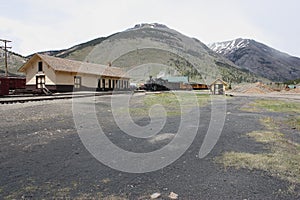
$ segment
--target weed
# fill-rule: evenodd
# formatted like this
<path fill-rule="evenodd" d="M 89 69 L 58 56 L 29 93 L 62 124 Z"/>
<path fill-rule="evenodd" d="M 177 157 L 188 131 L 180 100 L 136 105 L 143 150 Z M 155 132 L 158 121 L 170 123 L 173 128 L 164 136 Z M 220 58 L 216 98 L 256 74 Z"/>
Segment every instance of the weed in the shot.
<path fill-rule="evenodd" d="M 216 158 L 217 163 L 222 163 L 225 167 L 246 168 L 251 169 L 249 170 L 255 169 L 267 171 L 273 175 L 278 177 L 284 180 L 290 181 L 292 183 L 300 183 L 300 155 L 299 144 L 290 141 L 284 138 L 282 134 L 278 133 L 274 133 L 267 131 L 266 132 L 262 131 L 263 132 L 253 132 L 248 135 L 254 137 L 257 141 L 262 142 L 268 144 L 271 151 L 270 153 L 261 153 L 255 154 L 240 152 L 228 152 L 224 153 L 221 157 Z"/>
<path fill-rule="evenodd" d="M 208 102 L 210 97 L 209 95 L 189 93 L 175 92 L 174 93 L 170 92 L 164 92 L 162 93 L 158 93 L 148 94 L 143 97 L 141 102 L 137 102 L 133 100 L 132 105 L 129 106 L 129 112 L 132 117 L 149 116 L 149 111 L 154 107 L 152 106 L 158 105 L 162 106 L 165 111 L 166 116 L 178 116 L 187 112 L 195 106 L 200 107 L 206 105 Z M 127 112 L 127 107 L 120 107 L 116 111 L 120 114 Z M 152 113 L 155 117 L 159 117 L 159 113 Z"/>
<path fill-rule="evenodd" d="M 269 117 L 265 118 L 261 119 L 261 123 L 265 126 L 267 130 L 256 131 L 246 134 L 250 137 L 253 138 L 258 142 L 266 144 L 270 152 L 266 153 L 260 153 L 254 154 L 242 152 L 226 152 L 221 156 L 216 158 L 215 161 L 222 164 L 226 167 L 244 168 L 261 170 L 268 171 L 272 175 L 288 181 L 292 184 L 300 184 L 300 144 L 293 142 L 286 138 L 284 134 L 279 132 L 274 119 Z"/>
<path fill-rule="evenodd" d="M 107 184 L 112 181 L 108 178 L 104 178 L 106 179 L 102 179 L 101 181 L 103 184 Z"/>
<path fill-rule="evenodd" d="M 250 105 L 259 109 L 260 108 L 264 109 L 268 111 L 275 112 L 294 113 L 300 113 L 300 104 L 296 102 L 287 101 L 281 100 L 275 100 L 259 99 L 261 100 L 256 100 L 254 103 L 250 104 Z"/>

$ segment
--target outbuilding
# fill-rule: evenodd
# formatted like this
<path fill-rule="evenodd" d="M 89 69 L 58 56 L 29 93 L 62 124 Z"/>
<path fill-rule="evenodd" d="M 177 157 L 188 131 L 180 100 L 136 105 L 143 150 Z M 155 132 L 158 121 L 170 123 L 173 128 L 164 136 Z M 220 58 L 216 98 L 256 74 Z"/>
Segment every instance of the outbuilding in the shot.
<path fill-rule="evenodd" d="M 126 77 L 125 72 L 120 68 L 90 63 L 71 60 L 40 54 L 34 54 L 18 71 L 26 74 L 26 89 L 35 91 L 45 88 L 53 92 L 69 92 L 74 90 L 91 90 L 95 91 L 120 90 L 124 90 L 129 89 L 130 85 L 129 81 L 129 77 Z"/>
<path fill-rule="evenodd" d="M 215 81 L 211 83 L 210 88 L 210 89 L 212 93 L 212 94 L 217 95 L 224 95 L 225 93 L 226 88 L 228 84 L 224 81 L 220 79 L 216 79 Z"/>

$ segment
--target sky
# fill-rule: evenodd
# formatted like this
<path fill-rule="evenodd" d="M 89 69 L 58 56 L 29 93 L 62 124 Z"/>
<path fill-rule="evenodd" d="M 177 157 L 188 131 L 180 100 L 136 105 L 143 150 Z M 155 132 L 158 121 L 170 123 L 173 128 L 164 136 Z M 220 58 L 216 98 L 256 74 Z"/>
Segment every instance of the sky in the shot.
<path fill-rule="evenodd" d="M 25 56 L 40 51 L 65 49 L 89 40 L 105 36 L 128 29 L 139 23 L 161 23 L 188 36 L 196 38 L 206 44 L 214 42 L 226 41 L 238 38 L 252 39 L 294 56 L 300 57 L 300 26 L 299 22 L 300 16 L 300 1 L 294 0 L 184 0 L 80 0 L 0 0 L 0 39 L 12 40 L 11 46 L 13 51 Z"/>

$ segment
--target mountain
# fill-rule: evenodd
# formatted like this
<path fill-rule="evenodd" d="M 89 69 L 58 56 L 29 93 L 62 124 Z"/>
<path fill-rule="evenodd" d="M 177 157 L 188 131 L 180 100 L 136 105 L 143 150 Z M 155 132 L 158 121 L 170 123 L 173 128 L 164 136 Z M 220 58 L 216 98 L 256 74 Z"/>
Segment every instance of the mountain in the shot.
<path fill-rule="evenodd" d="M 8 69 L 9 75 L 13 76 L 18 75 L 16 76 L 23 75 L 22 73 L 18 73 L 17 71 L 27 60 L 26 58 L 16 53 L 9 51 L 8 50 L 8 55 L 7 59 L 8 65 Z M 0 76 L 4 76 L 5 74 L 5 55 L 4 50 L 0 48 Z"/>
<path fill-rule="evenodd" d="M 87 55 L 91 52 L 95 45 L 99 44 L 104 40 L 108 38 L 106 37 L 102 37 L 80 44 L 76 45 L 68 49 L 58 50 L 47 51 L 39 52 L 37 53 L 41 54 L 58 57 L 71 59 L 73 60 L 84 61 Z M 29 55 L 28 58 L 33 56 L 33 54 L 31 55 Z"/>
<path fill-rule="evenodd" d="M 243 82 L 251 82 L 263 79 L 245 69 L 239 67 L 232 62 L 220 55 L 214 52 L 203 43 L 197 39 L 188 37 L 164 25 L 156 23 L 149 24 L 145 23 L 143 24 L 138 24 L 133 27 L 121 32 L 116 33 L 107 37 L 102 37 L 64 50 L 58 51 L 42 52 L 45 54 L 71 59 L 101 64 L 105 64 L 124 68 L 135 81 L 143 81 L 151 76 L 156 77 L 157 75 L 174 76 L 178 75 L 185 76 L 189 76 L 190 81 L 201 82 L 205 82 L 209 83 L 216 78 L 223 78 L 225 81 L 238 83 Z"/>
<path fill-rule="evenodd" d="M 285 53 L 283 53 L 264 44 L 258 42 L 254 40 L 247 39 L 243 39 L 239 38 L 239 39 L 223 42 L 213 43 L 208 45 L 212 50 L 228 59 L 240 67 L 258 75 L 266 78 L 273 81 L 278 81 L 278 82 L 296 79 L 300 77 L 300 58 L 291 56 Z"/>

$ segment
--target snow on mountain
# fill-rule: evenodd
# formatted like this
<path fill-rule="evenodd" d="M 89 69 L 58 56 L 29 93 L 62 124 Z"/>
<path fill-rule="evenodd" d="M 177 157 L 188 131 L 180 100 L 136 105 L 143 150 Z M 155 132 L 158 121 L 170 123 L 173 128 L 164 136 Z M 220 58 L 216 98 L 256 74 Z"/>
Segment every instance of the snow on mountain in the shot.
<path fill-rule="evenodd" d="M 219 42 L 208 44 L 207 46 L 211 49 L 217 53 L 222 54 L 222 55 L 227 54 L 233 51 L 241 48 L 246 47 L 249 45 L 250 41 L 249 39 L 245 39 L 239 38 L 240 39 L 230 40 L 232 41 Z"/>
<path fill-rule="evenodd" d="M 168 27 L 166 25 L 157 23 L 139 23 L 141 24 L 137 24 L 132 28 L 127 29 L 127 31 L 138 29 L 143 28 L 159 28 L 168 29 Z"/>
<path fill-rule="evenodd" d="M 266 78 L 270 80 L 279 82 L 283 81 L 292 80 L 296 79 L 300 77 L 300 58 L 294 57 L 287 54 L 279 51 L 266 45 L 258 42 L 254 40 L 246 39 L 242 39 L 240 38 L 235 40 L 222 42 L 213 43 L 208 45 L 213 51 L 223 56 L 231 61 L 240 67 L 258 75 Z"/>

